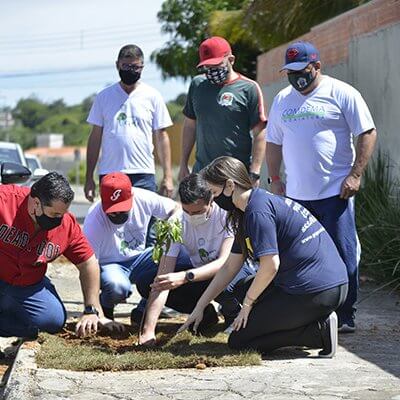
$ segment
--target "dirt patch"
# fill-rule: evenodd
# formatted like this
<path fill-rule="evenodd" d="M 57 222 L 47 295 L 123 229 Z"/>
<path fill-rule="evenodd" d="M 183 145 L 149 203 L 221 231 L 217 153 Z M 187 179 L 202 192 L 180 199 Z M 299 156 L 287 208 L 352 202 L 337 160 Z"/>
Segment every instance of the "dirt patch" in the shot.
<path fill-rule="evenodd" d="M 262 361 L 260 355 L 254 352 L 238 352 L 230 350 L 227 345 L 227 335 L 222 332 L 222 325 L 218 325 L 205 336 L 195 336 L 188 332 L 183 332 L 176 335 L 177 328 L 182 324 L 182 319 L 173 319 L 162 321 L 158 324 L 157 345 L 150 347 L 137 346 L 138 328 L 127 326 L 125 333 L 116 333 L 100 332 L 98 335 L 86 338 L 78 338 L 74 332 L 75 324 L 70 322 L 61 333 L 55 335 L 41 334 L 39 340 L 41 347 L 37 357 L 38 366 L 44 368 L 67 369 L 81 371 L 112 371 L 158 369 L 179 368 L 195 368 L 202 369 L 207 367 L 230 366 L 257 365 Z"/>

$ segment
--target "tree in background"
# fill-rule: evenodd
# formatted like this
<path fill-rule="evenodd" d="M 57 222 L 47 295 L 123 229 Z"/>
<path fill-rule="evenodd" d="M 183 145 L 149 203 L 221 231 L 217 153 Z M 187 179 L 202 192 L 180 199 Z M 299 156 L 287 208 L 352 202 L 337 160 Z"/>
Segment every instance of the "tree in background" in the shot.
<path fill-rule="evenodd" d="M 162 8 L 157 17 L 162 24 L 162 31 L 171 35 L 172 39 L 162 48 L 153 52 L 151 58 L 160 67 L 164 78 L 173 77 L 180 77 L 188 79 L 197 73 L 195 66 L 198 62 L 198 48 L 201 41 L 210 36 L 216 35 L 225 37 L 232 45 L 233 52 L 237 57 L 234 68 L 252 78 L 256 77 L 256 56 L 272 48 L 289 41 L 309 31 L 312 27 L 361 4 L 368 2 L 369 0 L 253 0 L 167 0 L 162 4 Z"/>

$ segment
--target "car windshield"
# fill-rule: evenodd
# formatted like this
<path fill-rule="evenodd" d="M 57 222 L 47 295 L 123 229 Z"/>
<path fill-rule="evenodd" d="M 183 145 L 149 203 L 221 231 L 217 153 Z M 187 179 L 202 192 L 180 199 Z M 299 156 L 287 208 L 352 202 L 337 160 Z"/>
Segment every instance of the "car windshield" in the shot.
<path fill-rule="evenodd" d="M 21 163 L 21 160 L 18 152 L 16 149 L 4 148 L 0 148 L 0 162 L 8 162 Z"/>
<path fill-rule="evenodd" d="M 39 164 L 38 164 L 37 160 L 30 158 L 26 158 L 27 164 L 28 164 L 28 168 L 33 172 L 34 171 L 38 168 L 39 168 Z"/>

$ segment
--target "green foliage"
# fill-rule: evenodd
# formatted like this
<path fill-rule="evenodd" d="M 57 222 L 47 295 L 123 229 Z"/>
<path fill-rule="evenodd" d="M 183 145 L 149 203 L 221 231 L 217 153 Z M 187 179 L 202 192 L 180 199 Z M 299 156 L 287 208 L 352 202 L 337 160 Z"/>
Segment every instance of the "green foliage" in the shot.
<path fill-rule="evenodd" d="M 72 106 L 67 106 L 62 99 L 57 100 L 51 103 L 46 103 L 34 97 L 20 100 L 12 111 L 13 116 L 17 124 L 6 132 L 1 132 L 0 136 L 4 139 L 8 137 L 10 141 L 18 142 L 24 149 L 35 146 L 35 138 L 38 133 L 59 133 L 64 134 L 64 141 L 65 145 L 85 145 L 90 132 L 90 126 L 85 122 L 93 101 L 94 96 L 89 96 L 80 104 Z"/>
<path fill-rule="evenodd" d="M 358 231 L 362 249 L 361 267 L 374 276 L 383 281 L 400 280 L 400 203 L 399 180 L 392 175 L 393 167 L 388 156 L 379 153 L 376 159 L 371 162 L 365 174 L 363 187 L 356 199 L 356 208 Z"/>
<path fill-rule="evenodd" d="M 307 32 L 314 26 L 361 4 L 365 3 L 370 0 L 321 0 L 317 2 L 313 0 L 167 0 L 162 4 L 162 8 L 157 17 L 162 24 L 162 31 L 171 35 L 171 40 L 162 48 L 152 53 L 151 57 L 163 71 L 163 77 L 181 77 L 186 79 L 196 74 L 196 66 L 198 62 L 198 48 L 201 41 L 210 36 L 216 35 L 225 37 L 231 44 L 233 52 L 236 56 L 235 69 L 252 78 L 256 77 L 256 58 L 259 54 L 302 35 Z"/>
<path fill-rule="evenodd" d="M 162 32 L 171 34 L 171 40 L 162 48 L 155 51 L 151 54 L 151 59 L 156 62 L 161 69 L 164 78 L 171 77 L 182 77 L 185 79 L 189 78 L 197 74 L 196 66 L 198 63 L 198 48 L 201 42 L 210 35 L 208 27 L 208 20 L 212 12 L 219 10 L 227 11 L 232 10 L 239 10 L 247 2 L 244 0 L 167 0 L 162 4 L 162 8 L 157 17 L 162 24 Z M 237 64 L 238 70 L 246 71 L 241 67 L 248 64 L 245 56 L 241 56 Z M 246 48 L 236 49 L 239 55 L 240 50 L 246 51 Z"/>
<path fill-rule="evenodd" d="M 154 262 L 158 264 L 165 251 L 166 254 L 169 250 L 171 243 L 183 243 L 182 234 L 182 226 L 181 222 L 175 219 L 169 220 L 162 220 L 158 219 L 155 223 L 156 242 L 153 251 L 152 257 Z"/>

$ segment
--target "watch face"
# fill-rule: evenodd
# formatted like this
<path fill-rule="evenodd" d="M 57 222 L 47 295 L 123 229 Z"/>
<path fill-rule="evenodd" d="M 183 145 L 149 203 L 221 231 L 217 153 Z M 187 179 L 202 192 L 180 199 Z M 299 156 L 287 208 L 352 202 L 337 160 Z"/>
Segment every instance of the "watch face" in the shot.
<path fill-rule="evenodd" d="M 186 278 L 189 282 L 194 280 L 194 276 L 195 277 L 193 272 L 190 271 L 186 273 Z"/>
<path fill-rule="evenodd" d="M 87 315 L 93 314 L 98 315 L 98 313 L 97 309 L 93 306 L 89 305 L 91 306 L 86 306 L 83 313 Z"/>

